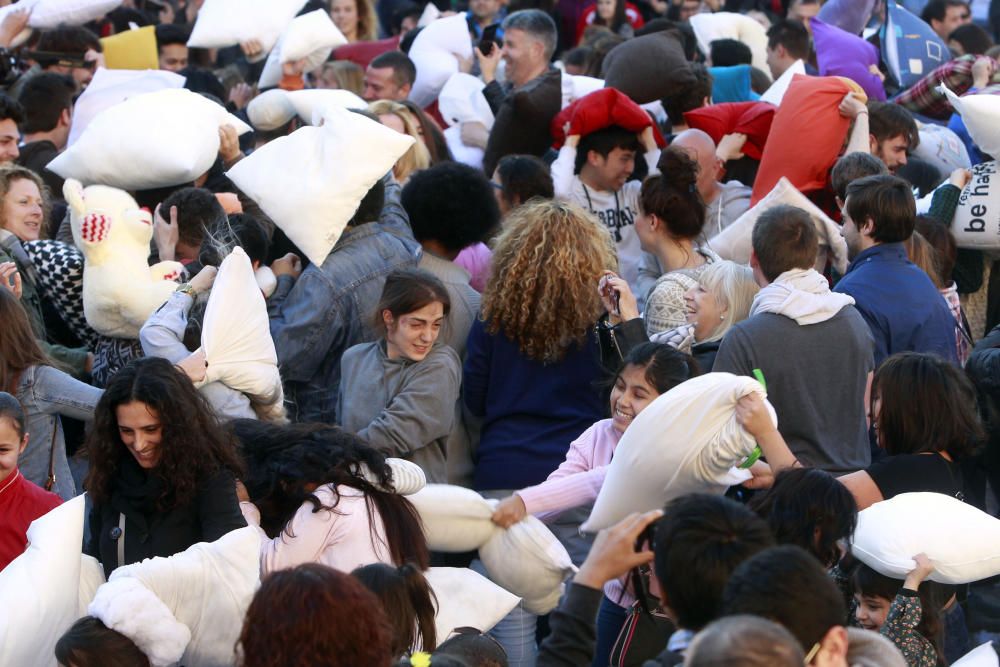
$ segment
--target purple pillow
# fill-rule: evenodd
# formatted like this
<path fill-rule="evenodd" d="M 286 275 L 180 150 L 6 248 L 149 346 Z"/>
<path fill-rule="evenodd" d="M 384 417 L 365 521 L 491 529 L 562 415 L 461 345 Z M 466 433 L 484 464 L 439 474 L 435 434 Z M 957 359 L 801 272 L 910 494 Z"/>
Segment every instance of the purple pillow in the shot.
<path fill-rule="evenodd" d="M 868 23 L 872 15 L 876 0 L 828 0 L 819 11 L 817 18 L 830 25 L 836 26 L 854 35 L 859 35 Z"/>
<path fill-rule="evenodd" d="M 862 87 L 870 99 L 885 101 L 887 96 L 881 78 L 870 71 L 868 67 L 879 64 L 879 54 L 876 47 L 857 36 L 815 18 L 811 18 L 811 25 L 820 76 L 842 76 L 852 80 Z"/>

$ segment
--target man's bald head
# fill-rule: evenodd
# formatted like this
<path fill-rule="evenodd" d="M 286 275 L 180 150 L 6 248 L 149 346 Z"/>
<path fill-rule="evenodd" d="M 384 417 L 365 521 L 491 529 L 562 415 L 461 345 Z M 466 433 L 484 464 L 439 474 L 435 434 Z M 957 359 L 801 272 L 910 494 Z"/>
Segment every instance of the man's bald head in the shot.
<path fill-rule="evenodd" d="M 722 162 L 716 155 L 716 145 L 712 138 L 704 131 L 697 129 L 688 129 L 676 135 L 669 147 L 686 151 L 697 163 L 699 167 L 697 185 L 702 198 L 708 201 L 715 192 L 716 183 L 722 168 Z"/>

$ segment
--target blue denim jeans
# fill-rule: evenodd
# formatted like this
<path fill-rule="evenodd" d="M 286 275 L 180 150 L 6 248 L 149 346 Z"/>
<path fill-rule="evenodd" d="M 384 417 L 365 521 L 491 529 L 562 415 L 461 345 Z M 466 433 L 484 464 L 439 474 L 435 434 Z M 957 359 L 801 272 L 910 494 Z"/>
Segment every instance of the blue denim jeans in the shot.
<path fill-rule="evenodd" d="M 592 667 L 608 667 L 612 650 L 624 624 L 629 610 L 615 603 L 605 595 L 602 600 L 597 616 L 596 643 Z"/>

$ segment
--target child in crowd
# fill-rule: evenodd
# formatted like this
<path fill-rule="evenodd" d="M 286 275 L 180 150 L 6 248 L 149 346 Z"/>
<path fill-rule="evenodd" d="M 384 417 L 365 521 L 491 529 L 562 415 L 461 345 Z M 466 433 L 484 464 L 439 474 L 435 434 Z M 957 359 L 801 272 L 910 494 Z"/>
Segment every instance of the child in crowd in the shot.
<path fill-rule="evenodd" d="M 943 651 L 943 628 L 940 617 L 941 610 L 952 596 L 954 588 L 924 580 L 933 572 L 934 566 L 925 554 L 914 556 L 916 565 L 903 582 L 883 575 L 864 564 L 860 565 L 853 578 L 856 608 L 853 619 L 866 630 L 876 631 L 890 640 L 899 648 L 910 667 L 933 667 L 944 662 Z"/>

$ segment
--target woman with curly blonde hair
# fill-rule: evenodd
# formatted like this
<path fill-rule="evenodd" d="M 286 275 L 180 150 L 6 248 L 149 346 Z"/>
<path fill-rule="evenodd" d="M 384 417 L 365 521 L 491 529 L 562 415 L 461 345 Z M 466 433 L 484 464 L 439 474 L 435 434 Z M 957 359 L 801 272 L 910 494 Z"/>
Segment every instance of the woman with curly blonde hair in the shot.
<path fill-rule="evenodd" d="M 376 116 L 383 125 L 414 138 L 415 142 L 405 154 L 398 159 L 393 169 L 393 175 L 400 184 L 404 184 L 411 174 L 429 167 L 431 163 L 431 157 L 421 135 L 419 121 L 405 105 L 388 100 L 379 100 L 369 104 L 368 111 Z"/>

